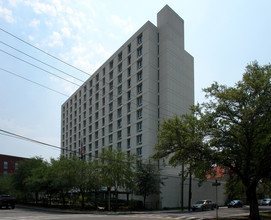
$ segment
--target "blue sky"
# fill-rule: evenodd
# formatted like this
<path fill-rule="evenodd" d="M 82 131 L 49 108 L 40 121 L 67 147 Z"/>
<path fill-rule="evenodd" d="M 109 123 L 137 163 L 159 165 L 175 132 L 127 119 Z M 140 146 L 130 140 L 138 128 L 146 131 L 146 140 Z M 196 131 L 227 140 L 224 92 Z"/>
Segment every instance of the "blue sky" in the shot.
<path fill-rule="evenodd" d="M 167 4 L 185 20 L 185 49 L 194 57 L 195 67 L 195 102 L 203 103 L 204 99 L 202 88 L 209 87 L 213 81 L 231 86 L 240 80 L 247 64 L 256 60 L 262 65 L 270 63 L 271 53 L 271 1 L 267 0 L 226 0 L 150 0 L 146 1 L 104 0 L 82 0 L 78 1 L 64 0 L 0 0 L 0 68 L 0 129 L 5 130 L 54 145 L 60 146 L 60 132 L 61 104 L 65 102 L 67 97 L 24 80 L 6 72 L 6 70 L 51 88 L 69 96 L 79 87 L 12 57 L 15 56 L 48 71 L 77 84 L 83 83 L 63 74 L 64 72 L 72 75 L 82 80 L 86 80 L 88 75 L 50 57 L 6 33 L 2 29 L 25 41 L 86 72 L 91 75 L 102 64 L 134 33 L 148 20 L 156 25 L 156 14 Z M 0 135 L 0 154 L 6 154 L 25 157 L 41 156 L 48 160 L 52 157 L 56 158 L 61 154 L 59 150 L 9 137 Z M 41 63 L 9 47 L 11 46 L 62 71 L 60 72 Z"/>

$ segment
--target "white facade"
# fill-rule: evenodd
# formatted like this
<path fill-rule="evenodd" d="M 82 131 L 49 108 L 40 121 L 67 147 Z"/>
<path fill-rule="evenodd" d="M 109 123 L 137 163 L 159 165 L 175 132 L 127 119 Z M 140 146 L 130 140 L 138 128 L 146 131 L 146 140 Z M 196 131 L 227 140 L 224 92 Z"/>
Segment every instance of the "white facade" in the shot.
<path fill-rule="evenodd" d="M 98 156 L 104 146 L 114 149 L 119 148 L 129 154 L 136 154 L 144 159 L 154 154 L 153 149 L 157 141 L 158 125 L 166 118 L 186 113 L 194 102 L 194 61 L 192 56 L 184 50 L 184 22 L 167 4 L 157 15 L 157 27 L 148 21 L 101 66 L 67 101 L 62 105 L 61 142 L 61 154 L 70 158 L 74 152 L 79 156 L 81 141 L 85 147 L 83 154 L 86 159 L 91 159 Z M 179 190 L 164 185 L 158 206 L 167 207 L 177 206 L 179 202 Z M 179 184 L 179 180 L 170 181 L 169 185 Z M 170 169 L 176 177 L 178 172 Z M 169 195 L 173 189 L 174 196 Z M 166 168 L 163 173 L 168 173 Z"/>

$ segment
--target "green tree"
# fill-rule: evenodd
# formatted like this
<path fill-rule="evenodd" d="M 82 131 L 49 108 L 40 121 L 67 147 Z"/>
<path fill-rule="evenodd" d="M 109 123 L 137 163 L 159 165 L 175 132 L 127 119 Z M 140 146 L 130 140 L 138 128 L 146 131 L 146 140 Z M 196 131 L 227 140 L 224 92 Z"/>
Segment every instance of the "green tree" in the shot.
<path fill-rule="evenodd" d="M 100 183 L 100 179 L 98 167 L 95 163 L 90 161 L 88 162 L 85 160 L 81 160 L 74 156 L 71 160 L 72 166 L 74 170 L 74 175 L 75 180 L 74 185 L 75 189 L 78 189 L 82 197 L 81 209 L 82 208 L 83 210 L 84 206 L 85 196 L 87 192 L 89 192 L 97 190 L 101 186 Z"/>
<path fill-rule="evenodd" d="M 110 211 L 110 204 L 111 192 L 112 188 L 114 188 L 116 201 L 117 203 L 118 197 L 118 190 L 121 188 L 125 189 L 126 188 L 132 188 L 134 181 L 135 174 L 134 173 L 134 158 L 132 155 L 128 157 L 127 154 L 118 149 L 116 150 L 104 149 L 100 156 L 101 171 L 102 181 L 103 185 L 107 187 L 108 191 L 108 208 Z"/>
<path fill-rule="evenodd" d="M 36 203 L 37 205 L 38 200 L 38 196 L 40 192 L 46 192 L 48 184 L 47 174 L 48 170 L 47 170 L 49 165 L 48 163 L 44 161 L 40 161 L 39 165 L 35 167 L 32 168 L 30 172 L 30 175 L 25 178 L 24 183 L 27 189 L 29 189 L 29 191 L 35 193 L 35 197 Z"/>
<path fill-rule="evenodd" d="M 6 175 L 0 176 L 0 194 L 13 194 L 15 191 L 14 187 L 13 180 L 14 179 L 12 174 L 10 174 Z"/>
<path fill-rule="evenodd" d="M 151 195 L 160 193 L 160 188 L 163 183 L 160 177 L 160 172 L 154 164 L 153 164 L 149 161 L 148 163 L 138 162 L 137 166 L 136 167 L 136 181 L 137 189 L 138 187 L 137 193 L 143 196 L 144 200 L 143 201 L 144 209 L 145 207 L 146 198 Z"/>
<path fill-rule="evenodd" d="M 14 174 L 14 186 L 17 191 L 23 194 L 24 194 L 25 202 L 27 202 L 27 194 L 33 192 L 32 186 L 29 185 L 27 179 L 31 178 L 33 170 L 38 168 L 42 165 L 43 161 L 43 159 L 39 157 L 34 157 L 20 162 L 17 169 Z"/>
<path fill-rule="evenodd" d="M 76 171 L 74 170 L 73 163 L 71 163 L 71 160 L 62 156 L 58 159 L 51 159 L 51 163 L 50 176 L 52 180 L 51 185 L 50 187 L 52 191 L 59 192 L 62 199 L 62 204 L 65 205 L 65 199 L 70 190 L 72 190 L 75 184 L 75 173 Z"/>
<path fill-rule="evenodd" d="M 210 170 L 211 162 L 204 158 L 209 156 L 208 147 L 204 144 L 205 134 L 203 129 L 204 125 L 202 121 L 198 120 L 199 116 L 196 114 L 198 109 L 199 108 L 193 107 L 191 110 L 191 114 L 187 114 L 180 116 L 175 115 L 175 117 L 164 120 L 159 129 L 158 142 L 155 146 L 156 153 L 153 157 L 156 159 L 164 158 L 165 157 L 169 157 L 168 163 L 175 167 L 180 166 L 182 178 L 182 185 L 181 183 L 182 191 L 181 205 L 183 209 L 184 181 L 188 174 L 191 181 L 191 174 L 192 172 L 202 179 L 204 179 L 208 170 Z M 188 203 L 191 207 L 191 187 L 190 185 L 189 195 L 189 199 Z"/>
<path fill-rule="evenodd" d="M 271 65 L 260 66 L 256 61 L 246 67 L 246 71 L 243 76 L 242 80 L 236 83 L 233 87 L 229 87 L 215 83 L 204 90 L 209 101 L 203 104 L 204 110 L 204 114 L 203 118 L 208 134 L 207 142 L 211 151 L 210 156 L 214 163 L 218 165 L 228 167 L 242 182 L 245 187 L 247 200 L 250 206 L 250 219 L 256 220 L 260 219 L 259 214 L 256 192 L 256 188 L 258 183 L 261 179 L 270 177 L 271 167 L 271 102 Z"/>

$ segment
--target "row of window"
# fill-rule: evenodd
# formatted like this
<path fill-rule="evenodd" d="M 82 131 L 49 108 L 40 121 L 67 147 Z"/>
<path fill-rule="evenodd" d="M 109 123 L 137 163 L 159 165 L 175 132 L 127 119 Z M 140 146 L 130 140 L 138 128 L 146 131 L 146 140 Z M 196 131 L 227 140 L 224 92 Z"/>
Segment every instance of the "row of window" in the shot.
<path fill-rule="evenodd" d="M 92 152 L 87 154 L 86 153 L 85 151 L 83 154 L 83 158 L 90 160 L 90 161 L 94 159 L 98 159 L 99 157 L 99 153 L 97 149 L 95 152 L 95 157 L 92 153 Z M 138 147 L 137 149 L 136 147 L 136 153 L 138 157 L 142 157 L 142 147 Z M 65 150 L 62 150 L 62 154 L 66 156 L 71 158 L 75 155 L 74 154 L 76 155 L 77 154 L 72 152 L 65 154 Z M 129 157 L 131 152 L 130 151 L 129 149 L 127 152 L 127 156 Z M 78 157 L 80 155 L 81 157 L 81 152 L 79 152 L 77 153 Z M 109 146 L 109 148 L 112 152 L 112 146 Z M 86 154 L 88 156 L 88 158 L 86 158 Z M 120 147 L 118 146 L 117 146 L 118 148 Z"/>
<path fill-rule="evenodd" d="M 95 88 L 97 92 L 99 89 L 99 73 L 97 73 L 94 78 L 95 78 L 96 82 Z M 142 67 L 143 62 L 141 58 L 140 60 L 137 61 L 137 69 L 143 68 Z M 140 57 L 142 54 L 142 46 L 140 46 L 137 50 L 137 57 Z M 93 85 L 93 79 L 89 81 L 90 91 L 90 95 L 92 95 L 92 89 L 91 89 Z M 140 44 L 142 43 L 142 34 L 140 34 L 137 39 L 139 45 Z M 118 72 L 122 72 L 122 64 L 121 62 L 118 66 Z M 114 60 L 110 61 L 109 66 L 110 70 L 113 69 L 113 61 Z M 119 53 L 118 57 L 119 63 L 122 59 L 122 53 L 123 52 Z M 109 79 L 112 80 L 113 78 L 113 72 L 112 70 L 109 74 Z M 87 89 L 87 85 L 86 84 L 83 88 L 83 92 L 86 93 Z M 128 56 L 128 65 L 131 64 L 131 56 Z M 131 51 L 131 44 L 129 44 L 128 47 L 128 53 L 132 52 Z M 130 76 L 130 73 L 131 69 L 129 66 L 128 71 L 128 76 Z M 103 76 L 105 76 L 105 66 L 103 69 Z M 102 79 L 103 85 L 105 85 L 105 78 Z M 82 93 L 80 89 L 79 92 L 79 97 L 81 97 Z M 74 99 L 77 100 L 77 94 L 75 94 Z M 73 102 L 72 98 L 70 101 L 70 105 L 72 105 L 72 100 Z M 86 96 L 84 94 L 84 100 Z M 121 80 L 122 79 L 119 79 L 119 83 Z M 67 105 L 66 107 L 68 107 L 68 102 Z M 65 109 L 65 106 L 62 108 Z M 81 102 L 81 100 L 78 101 Z"/>

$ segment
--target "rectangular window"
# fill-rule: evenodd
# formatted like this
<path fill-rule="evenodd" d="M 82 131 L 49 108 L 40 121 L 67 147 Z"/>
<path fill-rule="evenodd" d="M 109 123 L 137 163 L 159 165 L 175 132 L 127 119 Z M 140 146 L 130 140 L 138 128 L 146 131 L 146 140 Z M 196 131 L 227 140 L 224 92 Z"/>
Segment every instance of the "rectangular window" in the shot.
<path fill-rule="evenodd" d="M 142 48 L 141 46 L 138 50 L 137 48 L 137 57 L 140 57 L 142 54 Z"/>
<path fill-rule="evenodd" d="M 131 143 L 130 139 L 127 139 L 127 148 L 130 148 L 131 146 L 131 144 L 130 141 Z"/>
<path fill-rule="evenodd" d="M 113 90 L 113 81 L 109 83 L 109 89 L 110 91 Z"/>
<path fill-rule="evenodd" d="M 139 109 L 137 112 L 137 119 L 142 119 L 142 109 Z"/>
<path fill-rule="evenodd" d="M 109 133 L 113 132 L 113 124 L 109 124 L 108 130 L 109 128 Z"/>
<path fill-rule="evenodd" d="M 142 43 L 142 34 L 138 36 L 137 39 L 137 43 L 138 45 Z"/>
<path fill-rule="evenodd" d="M 120 62 L 122 59 L 122 52 L 118 54 L 118 61 Z"/>
<path fill-rule="evenodd" d="M 118 106 L 121 106 L 122 104 L 122 97 L 119 97 L 118 100 Z"/>
<path fill-rule="evenodd" d="M 113 111 L 113 102 L 109 104 L 109 112 Z"/>
<path fill-rule="evenodd" d="M 127 115 L 127 124 L 128 126 L 131 122 L 131 115 Z"/>
<path fill-rule="evenodd" d="M 137 69 L 143 68 L 142 67 L 143 63 L 141 58 L 138 62 L 137 60 Z"/>
<path fill-rule="evenodd" d="M 120 119 L 117 121 L 118 129 L 122 128 L 122 119 Z"/>
<path fill-rule="evenodd" d="M 142 122 L 143 121 L 137 123 L 137 132 L 141 132 L 142 130 Z"/>
<path fill-rule="evenodd" d="M 95 122 L 95 130 L 98 130 L 99 128 L 99 122 L 97 122 L 99 121 Z"/>
<path fill-rule="evenodd" d="M 127 61 L 127 65 L 130 65 L 131 63 L 131 56 L 128 56 Z"/>
<path fill-rule="evenodd" d="M 121 142 L 118 142 L 117 145 L 118 150 L 121 150 Z"/>
<path fill-rule="evenodd" d="M 95 96 L 95 101 L 98 101 L 99 97 L 99 93 L 96 93 Z"/>
<path fill-rule="evenodd" d="M 105 84 L 105 78 L 103 78 L 103 87 Z"/>
<path fill-rule="evenodd" d="M 127 89 L 131 88 L 131 79 L 128 79 L 127 82 Z"/>
<path fill-rule="evenodd" d="M 112 135 L 109 135 L 109 143 L 112 143 L 113 140 Z"/>
<path fill-rule="evenodd" d="M 137 80 L 138 82 L 142 80 L 142 72 L 141 70 L 138 74 L 137 72 Z"/>
<path fill-rule="evenodd" d="M 3 164 L 4 165 L 4 169 L 8 169 L 8 162 L 6 161 L 4 161 Z"/>
<path fill-rule="evenodd" d="M 119 73 L 122 72 L 122 64 L 119 64 L 118 67 L 118 71 Z"/>
<path fill-rule="evenodd" d="M 122 133 L 123 132 L 119 131 L 117 133 L 117 139 L 120 140 L 122 139 Z"/>
<path fill-rule="evenodd" d="M 112 122 L 113 120 L 113 113 L 110 113 L 109 116 L 109 122 Z"/>
<path fill-rule="evenodd" d="M 96 91 L 100 90 L 99 89 L 99 83 L 97 83 L 96 86 Z"/>
<path fill-rule="evenodd" d="M 99 73 L 98 73 L 95 78 L 96 78 L 96 82 L 100 81 L 99 80 Z"/>
<path fill-rule="evenodd" d="M 131 134 L 131 127 L 127 127 L 127 136 L 130 136 Z"/>
<path fill-rule="evenodd" d="M 103 68 L 103 77 L 105 74 L 105 68 Z"/>
<path fill-rule="evenodd" d="M 128 103 L 127 106 L 127 112 L 131 112 L 131 103 Z"/>
<path fill-rule="evenodd" d="M 110 93 L 109 94 L 109 101 L 113 101 L 113 92 L 112 92 Z"/>
<path fill-rule="evenodd" d="M 118 117 L 120 118 L 122 115 L 122 108 L 119 108 L 118 111 Z"/>
<path fill-rule="evenodd" d="M 141 148 L 137 148 L 137 155 L 138 157 L 142 157 L 142 148 L 140 147 Z"/>
<path fill-rule="evenodd" d="M 110 69 L 114 68 L 113 67 L 113 59 L 109 64 Z"/>
<path fill-rule="evenodd" d="M 141 145 L 142 143 L 142 135 L 138 135 L 137 138 L 137 145 Z"/>
<path fill-rule="evenodd" d="M 95 120 L 98 120 L 99 114 L 99 112 L 96 112 L 95 115 Z"/>
<path fill-rule="evenodd" d="M 130 100 L 131 98 L 131 91 L 128 91 L 127 94 L 127 100 Z"/>
<path fill-rule="evenodd" d="M 131 70 L 130 66 L 127 70 L 127 77 L 130 77 L 131 75 Z"/>
<path fill-rule="evenodd" d="M 92 96 L 92 89 L 90 89 L 89 92 L 89 96 Z"/>
<path fill-rule="evenodd" d="M 121 73 L 118 77 L 118 83 L 122 83 L 122 75 Z"/>
<path fill-rule="evenodd" d="M 129 44 L 127 48 L 128 53 L 132 52 L 131 51 L 131 44 Z"/>
<path fill-rule="evenodd" d="M 113 78 L 113 72 L 112 70 L 109 74 L 109 80 L 112 80 Z"/>
<path fill-rule="evenodd" d="M 121 95 L 122 93 L 122 88 L 121 84 L 118 88 L 118 95 Z"/>
<path fill-rule="evenodd" d="M 142 92 L 142 83 L 138 85 L 137 88 L 137 94 L 141 94 Z"/>
<path fill-rule="evenodd" d="M 142 96 L 141 96 L 137 98 L 137 107 L 143 106 L 142 105 Z"/>

